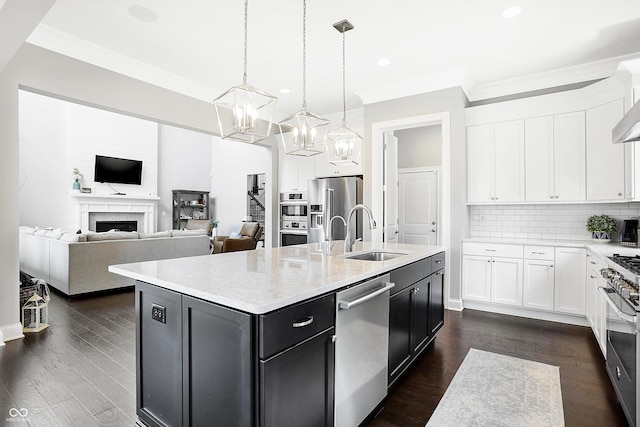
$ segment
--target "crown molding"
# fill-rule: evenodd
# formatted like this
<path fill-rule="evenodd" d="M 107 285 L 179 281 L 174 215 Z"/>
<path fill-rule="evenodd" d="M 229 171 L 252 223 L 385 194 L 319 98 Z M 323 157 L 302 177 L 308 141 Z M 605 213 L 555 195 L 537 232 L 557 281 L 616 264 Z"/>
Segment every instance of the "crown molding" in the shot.
<path fill-rule="evenodd" d="M 465 69 L 458 69 L 445 72 L 430 74 L 417 78 L 400 81 L 376 87 L 362 89 L 354 92 L 360 97 L 364 105 L 418 94 L 431 92 L 442 89 L 458 86 L 465 86 Z"/>
<path fill-rule="evenodd" d="M 201 100 L 209 102 L 215 98 L 222 91 L 195 82 L 180 76 L 149 65 L 127 56 L 119 54 L 82 39 L 70 35 L 40 23 L 26 40 L 29 43 L 54 52 L 86 62 L 135 79 Z"/>

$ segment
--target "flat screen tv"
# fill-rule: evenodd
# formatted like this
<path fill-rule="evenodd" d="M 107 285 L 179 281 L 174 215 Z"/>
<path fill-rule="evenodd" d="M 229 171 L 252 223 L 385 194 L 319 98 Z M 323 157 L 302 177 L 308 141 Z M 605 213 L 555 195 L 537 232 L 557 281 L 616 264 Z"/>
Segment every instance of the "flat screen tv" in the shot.
<path fill-rule="evenodd" d="M 129 184 L 141 185 L 142 169 L 142 161 L 136 160 L 118 158 L 96 155 L 95 161 L 94 182 Z"/>

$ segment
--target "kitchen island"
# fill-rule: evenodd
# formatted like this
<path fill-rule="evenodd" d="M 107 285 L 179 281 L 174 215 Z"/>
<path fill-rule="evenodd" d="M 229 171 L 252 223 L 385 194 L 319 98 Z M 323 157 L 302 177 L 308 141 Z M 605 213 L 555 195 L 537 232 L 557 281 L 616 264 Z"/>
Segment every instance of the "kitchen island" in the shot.
<path fill-rule="evenodd" d="M 433 339 L 442 322 L 444 251 L 443 247 L 393 244 L 376 245 L 375 249 L 402 254 L 386 261 L 348 259 L 341 253 L 339 241 L 335 246 L 333 256 L 325 255 L 322 244 L 314 244 L 110 266 L 108 271 L 136 279 L 137 409 L 139 420 L 148 425 L 235 425 L 259 426 L 280 425 L 334 425 L 334 354 L 336 307 L 336 292 L 388 273 L 397 284 L 390 302 L 389 362 L 393 353 L 401 363 L 389 369 L 390 382 L 394 380 Z M 372 251 L 371 243 L 357 243 L 353 253 Z M 430 291 L 431 275 L 437 285 Z M 415 328 L 422 323 L 423 333 Z M 393 307 L 400 309 L 394 315 Z"/>

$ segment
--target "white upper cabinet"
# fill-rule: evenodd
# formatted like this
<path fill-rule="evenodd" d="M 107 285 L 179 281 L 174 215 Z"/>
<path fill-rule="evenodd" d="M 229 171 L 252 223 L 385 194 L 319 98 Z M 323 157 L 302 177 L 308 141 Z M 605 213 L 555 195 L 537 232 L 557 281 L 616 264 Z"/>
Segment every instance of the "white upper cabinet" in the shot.
<path fill-rule="evenodd" d="M 555 191 L 555 201 L 578 201 L 585 200 L 586 193 L 585 174 L 585 111 L 554 115 L 554 141 Z"/>
<path fill-rule="evenodd" d="M 280 192 L 295 191 L 307 191 L 307 180 L 314 178 L 314 163 L 312 157 L 304 157 L 300 156 L 286 155 L 283 149 L 278 148 L 278 183 Z"/>
<path fill-rule="evenodd" d="M 525 120 L 525 139 L 526 200 L 533 202 L 551 202 L 580 201 L 585 200 L 585 115 L 583 111 L 534 118 Z"/>
<path fill-rule="evenodd" d="M 625 169 L 629 167 L 625 162 L 625 148 L 627 144 L 612 144 L 612 128 L 617 124 L 624 114 L 624 107 L 623 100 L 621 99 L 587 110 L 586 114 L 587 177 L 587 199 L 595 201 L 606 200 L 620 200 L 625 199 L 625 178 Z"/>
<path fill-rule="evenodd" d="M 491 203 L 500 202 L 517 202 L 524 201 L 524 124 L 522 120 L 467 127 L 468 179 L 468 202 L 472 203 L 487 202 Z"/>
<path fill-rule="evenodd" d="M 553 116 L 546 116 L 525 120 L 525 138 L 526 200 L 530 201 L 549 202 L 554 200 L 554 163 Z"/>
<path fill-rule="evenodd" d="M 312 157 L 314 163 L 311 168 L 312 173 L 315 169 L 315 177 L 319 178 L 326 177 L 348 176 L 361 175 L 363 174 L 362 170 L 362 158 L 363 154 L 361 154 L 361 158 L 358 165 L 352 165 L 344 166 L 346 165 L 337 166 L 329 163 L 326 152 Z"/>

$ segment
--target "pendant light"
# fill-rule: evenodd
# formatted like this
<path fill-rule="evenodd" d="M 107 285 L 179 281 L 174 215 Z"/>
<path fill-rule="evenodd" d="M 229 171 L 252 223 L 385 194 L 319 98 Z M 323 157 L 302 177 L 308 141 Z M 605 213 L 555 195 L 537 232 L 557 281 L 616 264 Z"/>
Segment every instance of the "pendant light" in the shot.
<path fill-rule="evenodd" d="M 327 157 L 329 162 L 337 166 L 344 165 L 355 165 L 359 164 L 363 138 L 358 133 L 347 127 L 346 120 L 346 94 L 345 71 L 346 67 L 345 42 L 345 33 L 355 27 L 346 19 L 333 25 L 342 35 L 342 84 L 343 116 L 341 126 L 332 131 L 328 134 L 327 151 Z"/>
<path fill-rule="evenodd" d="M 303 0 L 303 98 L 302 109 L 288 117 L 279 123 L 280 133 L 286 154 L 309 157 L 324 152 L 325 148 L 329 121 L 317 115 L 307 111 L 306 98 L 306 0 Z"/>
<path fill-rule="evenodd" d="M 247 84 L 247 33 L 248 11 L 248 0 L 244 1 L 244 71 L 242 84 L 232 87 L 214 100 L 214 104 L 221 138 L 248 143 L 255 143 L 269 137 L 271 129 L 277 98 Z"/>

